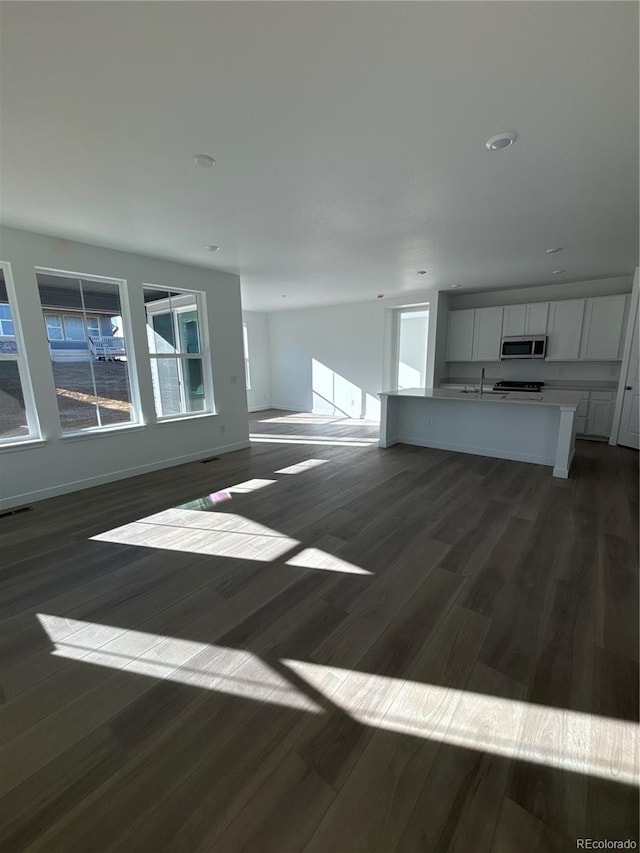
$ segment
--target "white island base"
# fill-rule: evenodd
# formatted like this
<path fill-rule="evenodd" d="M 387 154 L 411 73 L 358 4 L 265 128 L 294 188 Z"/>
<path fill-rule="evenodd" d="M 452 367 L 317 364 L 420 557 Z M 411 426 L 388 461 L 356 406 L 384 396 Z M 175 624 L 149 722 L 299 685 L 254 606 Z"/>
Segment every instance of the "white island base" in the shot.
<path fill-rule="evenodd" d="M 415 389 L 381 393 L 381 421 L 379 446 L 385 448 L 400 443 L 533 463 L 553 467 L 553 476 L 567 479 L 575 448 L 575 413 L 580 399 L 577 395 L 561 392 L 552 392 L 526 397 L 520 394 L 488 395 L 466 394 L 454 389 Z"/>

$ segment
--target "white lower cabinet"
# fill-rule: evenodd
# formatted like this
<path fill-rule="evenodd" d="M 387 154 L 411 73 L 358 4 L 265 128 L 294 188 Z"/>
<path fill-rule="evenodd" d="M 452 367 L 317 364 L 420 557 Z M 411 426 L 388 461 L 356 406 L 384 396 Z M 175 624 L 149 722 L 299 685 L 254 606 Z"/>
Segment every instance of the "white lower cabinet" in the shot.
<path fill-rule="evenodd" d="M 576 431 L 578 435 L 608 438 L 611 430 L 615 400 L 615 393 L 607 391 L 593 391 L 583 394 L 582 399 L 576 411 Z"/>

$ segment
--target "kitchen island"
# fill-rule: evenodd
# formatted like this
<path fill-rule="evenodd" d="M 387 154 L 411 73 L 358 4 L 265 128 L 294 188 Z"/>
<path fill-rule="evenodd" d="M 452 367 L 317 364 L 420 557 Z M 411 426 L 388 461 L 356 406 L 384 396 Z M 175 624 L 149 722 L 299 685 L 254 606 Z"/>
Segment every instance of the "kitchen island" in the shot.
<path fill-rule="evenodd" d="M 381 415 L 379 446 L 384 448 L 400 443 L 514 460 L 553 467 L 553 476 L 567 479 L 575 448 L 575 414 L 581 398 L 579 394 L 563 391 L 544 391 L 534 394 L 506 392 L 468 390 L 448 388 L 412 388 L 380 393 Z"/>

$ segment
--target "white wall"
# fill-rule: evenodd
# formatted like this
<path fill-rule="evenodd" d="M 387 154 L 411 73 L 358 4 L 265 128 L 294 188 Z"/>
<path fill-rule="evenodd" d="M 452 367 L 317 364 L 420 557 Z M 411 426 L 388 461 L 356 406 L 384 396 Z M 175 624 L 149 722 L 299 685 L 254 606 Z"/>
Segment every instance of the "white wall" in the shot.
<path fill-rule="evenodd" d="M 58 239 L 15 229 L 0 228 L 0 260 L 10 263 L 17 294 L 17 301 L 44 445 L 0 450 L 0 507 L 12 506 L 67 491 L 247 446 L 248 434 L 241 319 L 240 286 L 238 276 Z M 127 285 L 123 302 L 128 303 L 133 333 L 129 347 L 137 365 L 144 427 L 79 438 L 61 438 L 53 379 L 34 269 L 35 265 L 61 271 L 126 279 Z M 145 315 L 141 283 L 190 288 L 206 292 L 208 312 L 208 331 L 212 354 L 212 367 L 217 414 L 170 422 L 156 423 L 150 367 L 147 355 Z"/>
<path fill-rule="evenodd" d="M 252 312 L 243 312 L 243 320 L 247 327 L 249 351 L 251 389 L 247 389 L 247 405 L 250 412 L 268 408 L 271 406 L 271 361 L 269 315 L 264 313 Z"/>
<path fill-rule="evenodd" d="M 274 407 L 299 411 L 315 411 L 331 414 L 345 413 L 353 417 L 379 418 L 378 392 L 389 389 L 392 340 L 392 309 L 406 305 L 430 303 L 427 384 L 432 384 L 434 364 L 435 330 L 438 294 L 431 292 L 419 294 L 410 300 L 397 298 L 381 301 L 350 303 L 307 309 L 282 311 L 270 314 L 272 386 L 272 402 Z"/>

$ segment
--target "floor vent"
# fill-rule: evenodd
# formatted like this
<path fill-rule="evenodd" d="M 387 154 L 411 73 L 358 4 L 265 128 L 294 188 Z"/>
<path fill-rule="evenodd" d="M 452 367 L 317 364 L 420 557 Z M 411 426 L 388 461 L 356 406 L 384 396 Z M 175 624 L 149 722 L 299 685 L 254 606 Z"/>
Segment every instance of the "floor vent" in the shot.
<path fill-rule="evenodd" d="M 15 508 L 0 512 L 0 518 L 2 518 L 30 511 L 33 509 L 29 506 L 25 506 L 23 507 Z"/>
<path fill-rule="evenodd" d="M 201 464 L 206 464 L 215 461 L 219 461 L 219 457 L 213 457 L 207 459 L 201 460 Z"/>

